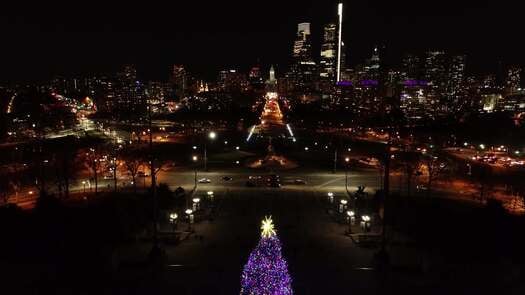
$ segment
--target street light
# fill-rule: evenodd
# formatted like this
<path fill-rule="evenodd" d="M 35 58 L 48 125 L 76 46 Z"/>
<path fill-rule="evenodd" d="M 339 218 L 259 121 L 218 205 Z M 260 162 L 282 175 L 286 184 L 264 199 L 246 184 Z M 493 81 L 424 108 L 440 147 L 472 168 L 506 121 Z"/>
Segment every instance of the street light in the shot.
<path fill-rule="evenodd" d="M 207 145 L 205 141 L 204 148 L 204 167 L 205 171 L 208 171 L 207 162 Z M 217 136 L 216 132 L 212 131 L 208 133 L 208 137 L 210 140 L 214 140 Z"/>
<path fill-rule="evenodd" d="M 190 231 L 192 230 L 191 225 L 193 224 L 194 220 L 193 210 L 190 209 L 186 209 L 188 210 L 185 210 L 185 212 L 188 217 L 188 230 Z"/>
<path fill-rule="evenodd" d="M 213 191 L 209 191 L 208 190 L 207 195 L 210 199 L 210 201 L 213 201 L 214 196 L 214 192 Z"/>
<path fill-rule="evenodd" d="M 177 225 L 177 221 L 178 215 L 175 213 L 171 213 L 169 216 L 169 221 L 172 226 L 172 231 L 175 231 Z"/>
<path fill-rule="evenodd" d="M 370 229 L 370 220 L 371 220 L 370 216 L 366 215 L 362 215 L 364 216 L 361 216 L 362 222 L 361 221 L 362 227 L 363 227 L 365 232 L 368 232 Z"/>
<path fill-rule="evenodd" d="M 354 226 L 355 220 L 355 212 L 351 210 L 349 210 L 345 213 L 347 213 L 349 228 L 348 230 L 349 234 L 352 233 L 352 229 L 351 228 L 353 224 Z"/>
<path fill-rule="evenodd" d="M 348 193 L 348 168 L 350 160 L 349 156 L 348 158 L 347 156 L 345 159 L 346 166 L 345 164 L 345 189 Z"/>
<path fill-rule="evenodd" d="M 333 203 L 334 199 L 334 194 L 332 192 L 328 192 L 327 195 L 329 199 L 329 202 L 332 203 Z"/>
<path fill-rule="evenodd" d="M 340 200 L 339 213 L 343 213 L 346 208 L 348 201 L 346 199 L 342 199 Z"/>
<path fill-rule="evenodd" d="M 86 181 L 82 181 L 83 187 L 83 193 L 87 192 L 86 191 Z"/>
<path fill-rule="evenodd" d="M 200 198 L 193 198 L 193 211 L 198 211 L 199 209 Z"/>
<path fill-rule="evenodd" d="M 196 164 L 198 160 L 198 156 L 194 155 L 193 155 L 192 159 L 195 164 L 194 167 L 194 190 L 196 189 L 197 185 L 197 164 Z"/>

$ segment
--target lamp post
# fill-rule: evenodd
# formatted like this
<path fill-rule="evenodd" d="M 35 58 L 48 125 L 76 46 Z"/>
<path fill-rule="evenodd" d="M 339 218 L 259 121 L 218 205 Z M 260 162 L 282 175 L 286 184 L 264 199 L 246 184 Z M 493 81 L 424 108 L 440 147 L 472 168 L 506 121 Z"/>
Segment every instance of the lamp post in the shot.
<path fill-rule="evenodd" d="M 86 181 L 82 181 L 83 187 L 83 193 L 87 192 L 86 191 Z"/>
<path fill-rule="evenodd" d="M 197 187 L 197 164 L 196 164 L 198 160 L 198 158 L 195 154 L 192 158 L 193 162 L 195 163 L 194 166 L 194 191 Z"/>
<path fill-rule="evenodd" d="M 346 157 L 345 160 L 345 189 L 347 192 L 348 194 L 348 169 L 350 158 L 348 157 Z"/>
<path fill-rule="evenodd" d="M 177 226 L 177 221 L 178 215 L 176 213 L 172 213 L 169 215 L 169 219 L 171 226 L 172 224 L 172 231 L 174 232 Z"/>
<path fill-rule="evenodd" d="M 346 208 L 348 201 L 345 199 L 341 199 L 340 202 L 339 209 L 339 213 L 341 213 L 342 214 Z"/>
<path fill-rule="evenodd" d="M 193 210 L 189 209 L 188 208 L 185 212 L 188 218 L 188 231 L 191 231 L 192 229 L 192 224 L 194 221 L 194 219 Z"/>
<path fill-rule="evenodd" d="M 334 194 L 332 192 L 328 192 L 327 194 L 330 204 L 332 204 L 334 200 Z"/>
<path fill-rule="evenodd" d="M 205 171 L 208 171 L 207 162 L 207 144 L 205 141 L 204 148 L 204 167 Z M 213 131 L 212 131 L 208 133 L 208 137 L 210 140 L 214 140 L 217 136 L 217 134 Z"/>
<path fill-rule="evenodd" d="M 208 191 L 207 194 L 208 198 L 209 196 L 210 201 L 213 201 L 214 197 L 214 192 L 212 191 Z"/>
<path fill-rule="evenodd" d="M 193 198 L 193 211 L 195 212 L 199 210 L 200 208 L 199 209 L 200 198 Z"/>
<path fill-rule="evenodd" d="M 348 219 L 349 228 L 348 229 L 349 234 L 353 233 L 352 232 L 352 225 L 354 225 L 355 221 L 355 212 L 351 210 L 349 210 L 345 213 L 347 213 Z"/>
<path fill-rule="evenodd" d="M 361 222 L 363 228 L 365 232 L 369 232 L 370 228 L 370 221 L 371 219 L 369 215 L 364 215 L 362 216 L 361 217 L 362 221 Z"/>

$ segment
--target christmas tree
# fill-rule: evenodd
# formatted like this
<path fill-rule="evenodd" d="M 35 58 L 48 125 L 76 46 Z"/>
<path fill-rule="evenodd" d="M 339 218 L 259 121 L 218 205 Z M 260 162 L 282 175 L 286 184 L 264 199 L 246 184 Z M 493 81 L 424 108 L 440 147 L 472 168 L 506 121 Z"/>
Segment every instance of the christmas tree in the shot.
<path fill-rule="evenodd" d="M 291 286 L 291 279 L 288 273 L 287 264 L 281 253 L 281 245 L 275 231 L 273 223 L 271 218 L 266 217 L 261 226 L 261 238 L 256 248 L 251 253 L 247 263 L 244 267 L 241 280 L 241 295 L 289 295 L 293 294 Z"/>

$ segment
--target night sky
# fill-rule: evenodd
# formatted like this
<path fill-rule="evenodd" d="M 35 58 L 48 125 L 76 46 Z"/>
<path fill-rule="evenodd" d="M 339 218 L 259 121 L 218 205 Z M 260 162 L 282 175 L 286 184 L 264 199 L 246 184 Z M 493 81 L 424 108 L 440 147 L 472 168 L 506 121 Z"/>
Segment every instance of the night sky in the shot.
<path fill-rule="evenodd" d="M 288 64 L 297 22 L 311 21 L 316 55 L 320 44 L 322 25 L 335 18 L 337 1 L 182 1 L 96 1 L 43 2 L 35 3 L 20 1 L 16 4 L 5 4 L 0 13 L 0 31 L 2 40 L 0 48 L 0 81 L 31 81 L 47 79 L 55 75 L 76 75 L 115 71 L 122 63 L 135 63 L 143 79 L 167 79 L 171 63 L 184 63 L 197 74 L 212 78 L 220 68 L 236 67 L 245 70 L 260 60 L 263 65 L 271 63 L 278 64 L 278 71 Z M 469 65 L 472 72 L 496 71 L 498 62 L 525 65 L 523 23 L 520 5 L 509 0 L 491 1 L 484 0 L 468 3 L 459 0 L 425 1 L 345 1 L 345 42 L 348 47 L 348 60 L 351 65 L 362 62 L 370 53 L 375 44 L 385 45 L 385 58 L 394 63 L 402 52 L 421 52 L 428 48 L 443 49 L 450 52 L 463 52 L 469 55 Z"/>

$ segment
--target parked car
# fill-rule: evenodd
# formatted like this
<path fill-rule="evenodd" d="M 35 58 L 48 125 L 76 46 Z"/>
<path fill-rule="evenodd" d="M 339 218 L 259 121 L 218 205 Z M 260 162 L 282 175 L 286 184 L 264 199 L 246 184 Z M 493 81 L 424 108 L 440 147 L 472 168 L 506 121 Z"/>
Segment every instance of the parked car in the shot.
<path fill-rule="evenodd" d="M 223 179 L 221 180 L 226 181 L 230 181 L 234 178 L 227 176 L 225 176 L 221 178 Z"/>
<path fill-rule="evenodd" d="M 198 180 L 198 183 L 211 183 L 211 180 L 207 178 L 202 178 Z"/>

